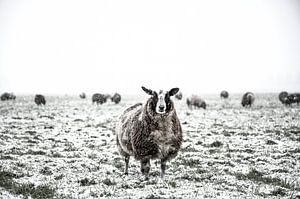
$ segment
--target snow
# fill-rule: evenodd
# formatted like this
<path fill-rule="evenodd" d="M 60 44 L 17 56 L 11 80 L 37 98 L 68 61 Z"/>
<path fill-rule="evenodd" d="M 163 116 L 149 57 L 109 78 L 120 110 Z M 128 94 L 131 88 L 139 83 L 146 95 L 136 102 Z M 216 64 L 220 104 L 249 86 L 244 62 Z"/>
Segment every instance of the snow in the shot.
<path fill-rule="evenodd" d="M 32 96 L 18 97 L 16 101 L 10 101 L 0 102 L 0 170 L 11 172 L 22 176 L 13 180 L 19 184 L 30 183 L 37 185 L 47 185 L 54 188 L 58 198 L 62 197 L 79 198 L 153 198 L 157 197 L 166 198 L 272 198 L 276 197 L 271 192 L 277 189 L 278 185 L 243 178 L 239 179 L 236 175 L 246 175 L 254 169 L 262 173 L 264 177 L 276 178 L 295 188 L 283 187 L 285 194 L 278 197 L 285 198 L 300 196 L 300 106 L 285 107 L 278 102 L 277 95 L 261 95 L 255 100 L 253 108 L 242 108 L 240 104 L 241 95 L 233 95 L 229 100 L 221 100 L 218 95 L 202 96 L 208 104 L 207 110 L 188 110 L 184 99 L 180 101 L 174 99 L 176 109 L 182 125 L 184 134 L 184 141 L 179 155 L 173 160 L 167 164 L 166 176 L 164 180 L 160 179 L 160 166 L 158 161 L 151 161 L 150 179 L 144 182 L 139 163 L 134 158 L 130 159 L 128 176 L 123 176 L 124 161 L 117 151 L 114 128 L 118 117 L 125 108 L 137 102 L 145 102 L 144 98 L 122 96 L 122 102 L 116 105 L 110 102 L 102 105 L 93 105 L 90 99 L 81 99 L 76 96 L 46 96 L 47 106 L 35 106 Z M 0 198 L 22 198 L 22 195 L 16 195 L 0 187 Z M 211 145 L 217 141 L 221 142 L 220 146 Z"/>

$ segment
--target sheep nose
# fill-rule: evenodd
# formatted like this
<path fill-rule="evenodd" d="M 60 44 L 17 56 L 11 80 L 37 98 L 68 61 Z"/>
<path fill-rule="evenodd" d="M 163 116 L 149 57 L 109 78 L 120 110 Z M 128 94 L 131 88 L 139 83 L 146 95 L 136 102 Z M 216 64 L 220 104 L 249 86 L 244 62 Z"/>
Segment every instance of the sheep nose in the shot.
<path fill-rule="evenodd" d="M 161 106 L 160 104 L 159 109 L 161 112 L 164 110 L 164 106 L 162 105 Z"/>

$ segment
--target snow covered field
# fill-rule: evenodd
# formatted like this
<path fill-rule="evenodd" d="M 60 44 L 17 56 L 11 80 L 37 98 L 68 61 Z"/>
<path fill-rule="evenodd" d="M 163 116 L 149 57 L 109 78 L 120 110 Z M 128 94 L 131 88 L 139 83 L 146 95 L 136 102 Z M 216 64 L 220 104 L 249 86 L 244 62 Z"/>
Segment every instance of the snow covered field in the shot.
<path fill-rule="evenodd" d="M 34 96 L 17 96 L 16 101 L 0 101 L 0 198 L 154 198 L 300 198 L 300 106 L 284 107 L 279 101 L 276 94 L 258 94 L 253 108 L 243 108 L 240 104 L 241 94 L 232 95 L 229 100 L 221 100 L 218 95 L 212 95 L 202 96 L 208 104 L 207 110 L 188 110 L 184 100 L 180 101 L 174 99 L 177 112 L 183 127 L 184 143 L 178 156 L 168 164 L 165 180 L 160 179 L 160 165 L 158 161 L 152 161 L 149 181 L 143 181 L 138 162 L 131 158 L 128 177 L 123 175 L 124 161 L 118 153 L 115 141 L 114 126 L 119 115 L 127 107 L 137 102 L 144 102 L 147 98 L 129 97 L 124 97 L 118 106 L 110 102 L 98 106 L 91 103 L 91 95 L 86 99 L 81 99 L 77 96 L 46 96 L 47 106 L 37 106 L 33 100 Z"/>

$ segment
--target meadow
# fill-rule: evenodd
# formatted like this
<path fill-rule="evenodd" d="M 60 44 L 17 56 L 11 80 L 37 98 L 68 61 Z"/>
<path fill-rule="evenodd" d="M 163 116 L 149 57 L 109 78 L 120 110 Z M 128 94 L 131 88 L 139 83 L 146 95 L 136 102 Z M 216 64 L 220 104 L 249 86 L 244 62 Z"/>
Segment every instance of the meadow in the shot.
<path fill-rule="evenodd" d="M 118 153 L 116 145 L 115 124 L 119 116 L 125 108 L 137 102 L 145 102 L 147 96 L 141 91 L 141 97 L 133 96 L 123 96 L 120 104 L 114 104 L 110 102 L 100 105 L 92 104 L 90 96 L 85 99 L 81 99 L 77 96 L 46 96 L 47 102 L 46 106 L 37 106 L 33 100 L 34 96 L 17 96 L 16 101 L 0 101 L 0 198 L 102 198 L 145 198 L 149 199 L 162 198 L 289 198 L 293 199 L 300 198 L 300 105 L 284 106 L 279 102 L 277 94 L 257 94 L 253 108 L 243 108 L 240 103 L 242 94 L 231 95 L 229 99 L 223 100 L 217 95 L 202 95 L 208 105 L 207 109 L 188 109 L 185 100 L 174 100 L 176 110 L 182 125 L 184 141 L 178 156 L 168 164 L 164 181 L 160 177 L 160 166 L 159 161 L 152 161 L 149 181 L 145 181 L 141 175 L 139 162 L 131 158 L 128 176 L 123 175 L 124 161 Z"/>

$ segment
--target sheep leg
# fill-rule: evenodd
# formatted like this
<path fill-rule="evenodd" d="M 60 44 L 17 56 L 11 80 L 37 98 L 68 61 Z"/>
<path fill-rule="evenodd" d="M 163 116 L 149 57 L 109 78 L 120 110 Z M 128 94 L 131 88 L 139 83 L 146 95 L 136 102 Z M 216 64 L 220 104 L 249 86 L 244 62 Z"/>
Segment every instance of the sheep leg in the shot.
<path fill-rule="evenodd" d="M 150 159 L 144 159 L 142 160 L 141 161 L 141 172 L 145 175 L 145 179 L 147 180 L 149 175 L 150 167 Z"/>
<path fill-rule="evenodd" d="M 162 159 L 161 160 L 161 178 L 164 178 L 166 167 L 166 160 Z"/>
<path fill-rule="evenodd" d="M 128 175 L 128 169 L 130 156 L 125 156 L 125 167 L 124 174 L 127 175 Z"/>

